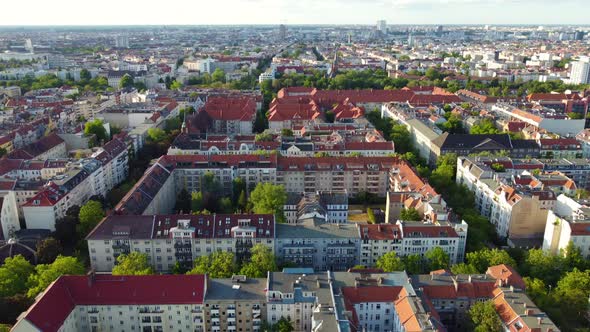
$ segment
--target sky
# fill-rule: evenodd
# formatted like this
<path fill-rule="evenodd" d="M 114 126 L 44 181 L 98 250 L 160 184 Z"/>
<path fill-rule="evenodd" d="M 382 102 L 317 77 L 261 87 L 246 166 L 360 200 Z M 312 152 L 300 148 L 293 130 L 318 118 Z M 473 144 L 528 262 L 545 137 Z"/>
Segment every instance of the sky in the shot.
<path fill-rule="evenodd" d="M 101 0 L 97 1 L 81 0 L 26 0 L 8 1 L 4 0 L 0 5 L 1 16 L 0 25 L 143 25 L 276 24 L 373 24 L 380 19 L 385 19 L 390 24 L 531 24 L 540 25 L 563 24 L 590 24 L 588 17 L 589 0 L 166 0 Z"/>

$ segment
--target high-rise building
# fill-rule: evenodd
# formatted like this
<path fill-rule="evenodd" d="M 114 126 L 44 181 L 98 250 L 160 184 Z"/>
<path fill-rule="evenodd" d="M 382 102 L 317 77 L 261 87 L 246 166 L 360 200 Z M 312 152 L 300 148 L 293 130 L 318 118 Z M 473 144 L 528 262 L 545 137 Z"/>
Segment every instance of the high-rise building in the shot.
<path fill-rule="evenodd" d="M 283 24 L 282 23 L 279 27 L 279 39 L 283 40 L 286 39 L 287 35 L 287 29 L 285 25 Z"/>
<path fill-rule="evenodd" d="M 570 76 L 570 84 L 585 84 L 590 83 L 590 57 L 582 57 L 577 61 L 572 63 L 571 71 Z"/>
<path fill-rule="evenodd" d="M 377 26 L 377 30 L 383 32 L 383 33 L 387 32 L 387 24 L 386 20 L 378 20 L 376 26 Z"/>
<path fill-rule="evenodd" d="M 119 35 L 115 37 L 115 47 L 120 48 L 129 48 L 129 40 L 128 36 L 124 35 Z"/>
<path fill-rule="evenodd" d="M 24 48 L 30 53 L 34 53 L 34 48 L 31 39 L 26 39 L 25 42 Z"/>
<path fill-rule="evenodd" d="M 574 33 L 574 40 L 580 41 L 584 39 L 585 33 L 584 31 L 579 31 L 579 30 Z"/>

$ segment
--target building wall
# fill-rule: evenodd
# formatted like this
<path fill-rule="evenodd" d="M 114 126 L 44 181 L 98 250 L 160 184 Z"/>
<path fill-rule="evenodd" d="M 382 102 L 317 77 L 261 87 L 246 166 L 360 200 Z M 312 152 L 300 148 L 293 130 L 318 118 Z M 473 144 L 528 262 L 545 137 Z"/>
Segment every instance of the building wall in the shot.
<path fill-rule="evenodd" d="M 266 315 L 266 304 L 264 300 L 259 301 L 253 300 L 226 299 L 228 300 L 206 300 L 205 311 L 206 330 L 214 332 L 219 331 L 259 331 L 262 322 L 267 320 Z"/>
<path fill-rule="evenodd" d="M 359 260 L 360 242 L 360 238 L 276 238 L 275 254 L 280 261 L 285 262 L 291 262 L 303 267 L 311 267 L 318 271 L 323 271 L 327 270 L 336 271 L 343 271 L 357 264 Z"/>
<path fill-rule="evenodd" d="M 179 260 L 175 246 L 178 242 L 170 238 L 158 238 L 156 239 L 129 239 L 95 240 L 88 240 L 88 245 L 91 263 L 92 268 L 99 272 L 110 272 L 114 266 L 118 255 L 133 252 L 137 252 L 145 254 L 149 257 L 151 265 L 159 272 L 170 272 L 178 260 Z M 209 255 L 216 251 L 236 252 L 237 238 L 193 238 L 188 240 L 189 261 L 193 262 L 197 257 Z M 274 252 L 274 239 L 252 239 L 252 244 L 262 244 L 268 247 Z"/>
<path fill-rule="evenodd" d="M 13 232 L 21 229 L 19 221 L 18 206 L 16 200 L 16 196 L 14 191 L 9 191 L 4 194 L 3 199 L 2 206 L 0 210 L 0 221 L 2 229 L 2 233 L 5 239 L 9 238 Z"/>
<path fill-rule="evenodd" d="M 26 222 L 27 229 L 48 229 L 54 232 L 55 228 L 56 214 L 53 206 L 26 206 L 22 208 Z"/>

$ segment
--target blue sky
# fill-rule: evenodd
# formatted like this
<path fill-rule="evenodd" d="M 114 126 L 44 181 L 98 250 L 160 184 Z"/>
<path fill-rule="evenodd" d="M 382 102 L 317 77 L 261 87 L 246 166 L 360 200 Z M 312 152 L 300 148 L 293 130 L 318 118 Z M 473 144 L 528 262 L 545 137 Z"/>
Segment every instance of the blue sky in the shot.
<path fill-rule="evenodd" d="M 5 2 L 0 7 L 3 13 L 0 25 L 35 25 L 156 24 L 326 24 L 372 24 L 379 19 L 385 19 L 392 24 L 590 24 L 588 13 L 590 7 L 589 0 L 170 0 L 166 1 L 144 0 L 22 0 Z"/>

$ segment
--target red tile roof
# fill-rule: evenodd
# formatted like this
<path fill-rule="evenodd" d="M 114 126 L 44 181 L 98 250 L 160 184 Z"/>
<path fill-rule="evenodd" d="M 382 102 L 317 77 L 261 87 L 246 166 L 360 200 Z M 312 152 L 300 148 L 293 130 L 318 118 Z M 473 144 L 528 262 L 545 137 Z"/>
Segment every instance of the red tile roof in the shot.
<path fill-rule="evenodd" d="M 236 120 L 245 121 L 253 121 L 256 113 L 256 103 L 254 99 L 245 97 L 241 98 L 211 97 L 209 97 L 203 109 L 211 119 L 216 120 L 232 121 Z"/>
<path fill-rule="evenodd" d="M 487 274 L 498 280 L 502 280 L 503 286 L 512 286 L 517 287 L 524 290 L 526 288 L 526 284 L 520 275 L 513 268 L 509 266 L 504 264 L 489 267 L 485 274 Z"/>
<path fill-rule="evenodd" d="M 49 286 L 36 303 L 31 306 L 23 317 L 43 332 L 53 332 L 58 330 L 76 305 L 130 305 L 203 304 L 204 297 L 206 277 L 202 275 L 165 275 L 131 276 L 96 275 L 93 282 L 89 281 L 90 276 L 62 276 Z"/>

